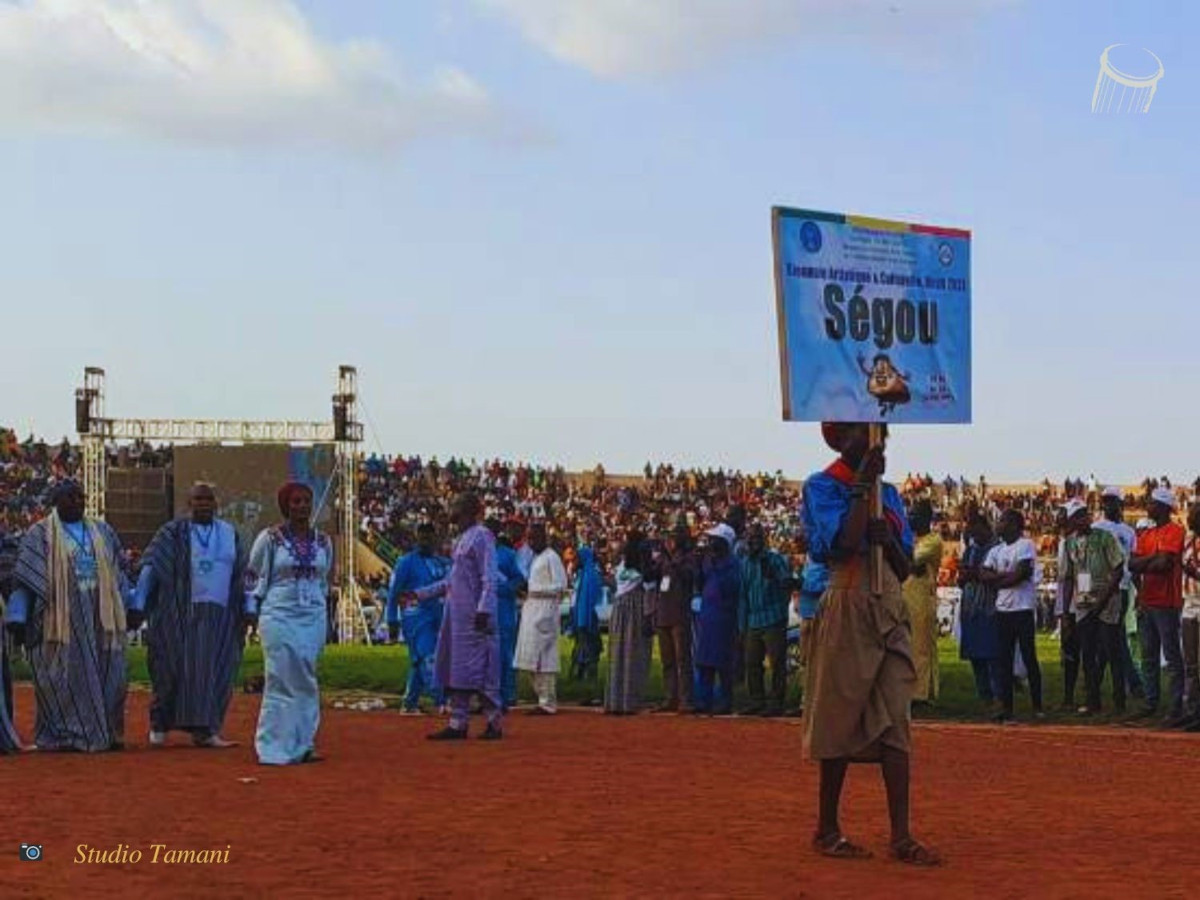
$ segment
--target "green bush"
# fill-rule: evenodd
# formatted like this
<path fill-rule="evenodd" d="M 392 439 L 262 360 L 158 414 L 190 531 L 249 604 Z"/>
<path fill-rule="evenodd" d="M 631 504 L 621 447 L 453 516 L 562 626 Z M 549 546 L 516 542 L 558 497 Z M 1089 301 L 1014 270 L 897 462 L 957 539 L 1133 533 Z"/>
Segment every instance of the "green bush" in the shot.
<path fill-rule="evenodd" d="M 325 649 L 318 663 L 319 679 L 326 692 L 356 691 L 397 696 L 403 693 L 408 671 L 408 653 L 403 645 L 381 646 L 347 646 L 331 645 Z M 988 713 L 975 698 L 974 678 L 969 663 L 959 660 L 957 646 L 950 638 L 940 641 L 939 654 L 941 694 L 936 704 L 918 711 L 918 717 L 943 720 L 984 719 Z M 1043 676 L 1045 706 L 1055 719 L 1062 696 L 1062 677 L 1057 642 L 1046 634 L 1038 638 L 1038 650 Z M 560 644 L 561 671 L 558 686 L 559 701 L 570 704 L 589 698 L 594 692 L 594 687 L 570 678 L 570 642 L 564 639 Z M 126 652 L 130 683 L 145 685 L 149 683 L 144 646 L 134 646 Z M 262 646 L 247 646 L 237 682 L 239 690 L 245 678 L 263 674 Z M 663 696 L 662 673 L 656 650 L 654 664 L 646 687 L 645 700 L 657 703 Z M 529 677 L 522 673 L 518 681 L 520 700 L 528 702 L 534 699 Z M 14 678 L 27 681 L 30 677 L 28 665 L 22 658 L 13 661 Z M 1028 694 L 1017 697 L 1017 717 L 1026 717 L 1029 709 Z M 798 680 L 794 678 L 789 686 L 789 700 L 795 702 L 799 696 Z M 601 661 L 600 684 L 604 683 L 607 673 L 607 660 L 605 656 Z M 737 702 L 746 700 L 744 689 L 740 687 Z M 1082 677 L 1079 689 L 1082 701 Z"/>

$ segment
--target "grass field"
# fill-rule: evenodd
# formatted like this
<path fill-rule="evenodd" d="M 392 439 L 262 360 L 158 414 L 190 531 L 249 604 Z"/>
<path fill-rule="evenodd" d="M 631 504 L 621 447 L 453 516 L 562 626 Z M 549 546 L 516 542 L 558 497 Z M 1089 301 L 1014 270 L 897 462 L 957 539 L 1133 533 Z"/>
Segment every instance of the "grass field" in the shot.
<path fill-rule="evenodd" d="M 402 645 L 370 647 L 330 645 L 324 652 L 319 663 L 319 675 L 323 689 L 333 692 L 362 692 L 390 696 L 396 703 L 406 681 L 408 666 L 407 649 Z M 936 720 L 984 720 L 987 714 L 975 697 L 974 680 L 969 664 L 959 659 L 957 645 L 947 637 L 940 644 L 941 697 L 935 705 L 917 710 L 917 718 Z M 1038 653 L 1043 672 L 1045 704 L 1051 720 L 1055 720 L 1062 693 L 1062 678 L 1057 640 L 1042 634 L 1038 641 Z M 133 684 L 148 684 L 145 647 L 131 647 L 128 652 L 129 678 Z M 564 674 L 559 680 L 558 691 L 560 701 L 568 704 L 584 699 L 587 694 L 586 686 L 573 681 Z M 238 681 L 262 673 L 262 648 L 253 644 L 247 649 Z M 662 674 L 656 655 L 646 692 L 646 700 L 653 702 L 663 697 Z M 563 673 L 569 672 L 570 642 L 564 639 L 560 644 Z M 533 696 L 527 676 L 521 676 L 520 693 L 522 701 L 531 701 Z M 29 679 L 28 667 L 18 661 L 13 667 L 17 679 Z M 1018 718 L 1029 712 L 1028 696 L 1017 697 Z M 799 687 L 794 678 L 789 691 L 789 700 L 794 703 L 799 697 Z M 602 684 L 608 667 L 606 657 L 601 664 Z M 1073 721 L 1074 716 L 1060 716 L 1062 721 Z M 744 691 L 734 702 L 745 702 Z M 1082 683 L 1077 696 L 1082 701 Z"/>

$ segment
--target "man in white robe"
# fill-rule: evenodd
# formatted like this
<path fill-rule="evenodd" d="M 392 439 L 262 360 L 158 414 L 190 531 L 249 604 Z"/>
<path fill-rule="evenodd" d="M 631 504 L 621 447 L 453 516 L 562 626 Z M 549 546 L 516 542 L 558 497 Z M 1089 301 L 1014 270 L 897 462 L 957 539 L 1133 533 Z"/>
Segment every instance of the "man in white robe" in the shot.
<path fill-rule="evenodd" d="M 531 672 L 538 705 L 530 714 L 552 715 L 557 712 L 556 681 L 560 666 L 558 644 L 560 625 L 560 605 L 568 590 L 568 580 L 561 558 L 548 544 L 545 524 L 532 525 L 529 532 L 529 545 L 534 554 L 528 579 L 528 592 L 522 609 L 514 665 L 517 670 Z"/>

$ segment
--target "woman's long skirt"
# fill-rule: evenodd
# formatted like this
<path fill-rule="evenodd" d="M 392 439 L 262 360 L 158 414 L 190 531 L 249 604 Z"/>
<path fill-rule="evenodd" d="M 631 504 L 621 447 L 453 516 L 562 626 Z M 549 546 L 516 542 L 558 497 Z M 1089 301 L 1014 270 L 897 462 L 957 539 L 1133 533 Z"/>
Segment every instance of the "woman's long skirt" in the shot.
<path fill-rule="evenodd" d="M 301 762 L 314 749 L 314 742 L 320 719 L 320 699 L 316 665 L 326 637 L 326 612 L 323 606 L 310 605 L 306 608 L 272 607 L 269 602 L 264 605 L 259 627 L 264 654 L 265 677 L 264 692 L 255 741 L 259 762 L 269 765 L 287 765 Z"/>
<path fill-rule="evenodd" d="M 605 712 L 622 713 L 637 712 L 641 703 L 645 680 L 649 666 L 650 644 L 645 632 L 644 592 L 637 588 L 616 599 L 610 622 L 608 688 L 605 694 Z"/>

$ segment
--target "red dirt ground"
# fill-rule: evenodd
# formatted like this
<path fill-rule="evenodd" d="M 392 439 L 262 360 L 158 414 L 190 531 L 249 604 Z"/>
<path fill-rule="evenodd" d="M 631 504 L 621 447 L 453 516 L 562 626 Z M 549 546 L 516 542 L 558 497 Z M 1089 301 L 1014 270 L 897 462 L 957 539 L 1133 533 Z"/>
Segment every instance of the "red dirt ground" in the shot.
<path fill-rule="evenodd" d="M 134 694 L 129 700 L 129 751 L 95 757 L 41 754 L 0 758 L 0 896 L 261 896 L 546 897 L 678 895 L 756 897 L 1120 897 L 1197 896 L 1200 889 L 1196 834 L 1200 821 L 1200 741 L 1193 736 L 1110 730 L 928 726 L 917 728 L 914 808 L 918 832 L 947 855 L 945 869 L 918 872 L 883 859 L 859 863 L 820 860 L 807 848 L 814 817 L 815 769 L 801 760 L 799 728 L 795 722 L 642 717 L 624 720 L 571 710 L 554 720 L 512 716 L 504 743 L 430 744 L 422 739 L 435 720 L 327 709 L 319 738 L 326 763 L 280 770 L 257 767 L 250 743 L 258 700 L 238 695 L 226 734 L 245 742 L 234 751 L 150 750 L 145 746 L 146 695 Z M 882 854 L 886 839 L 883 796 L 875 768 L 852 770 L 843 823 L 849 833 Z M 152 842 L 183 849 L 231 848 L 227 866 L 150 865 Z M 113 849 L 120 842 L 145 852 L 141 865 L 74 865 L 77 844 Z M 19 862 L 21 842 L 45 844 L 43 862 Z M 18 691 L 21 733 L 30 735 L 30 691 Z"/>

